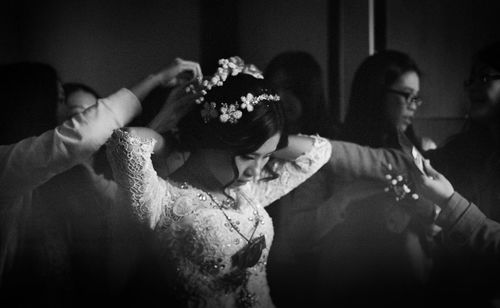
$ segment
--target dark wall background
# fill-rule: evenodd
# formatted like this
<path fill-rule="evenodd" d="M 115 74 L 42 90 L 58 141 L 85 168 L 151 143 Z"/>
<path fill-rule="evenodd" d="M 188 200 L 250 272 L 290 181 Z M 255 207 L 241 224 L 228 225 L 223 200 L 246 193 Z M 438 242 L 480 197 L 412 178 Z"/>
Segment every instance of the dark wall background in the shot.
<path fill-rule="evenodd" d="M 237 54 L 263 68 L 274 55 L 285 50 L 306 50 L 313 54 L 324 68 L 326 91 L 341 117 L 345 112 L 353 73 L 362 60 L 372 52 L 373 14 L 383 15 L 383 29 L 375 32 L 385 48 L 398 49 L 407 52 L 417 60 L 425 74 L 422 86 L 425 101 L 416 123 L 418 131 L 440 142 L 459 129 L 467 108 L 461 81 L 466 78 L 472 52 L 487 43 L 500 38 L 499 22 L 500 0 L 284 0 L 267 1 L 263 0 L 142 0 L 97 0 L 77 1 L 73 0 L 17 1 L 10 0 L 1 4 L 0 17 L 0 63 L 19 61 L 39 61 L 51 64 L 59 71 L 63 81 L 77 81 L 89 84 L 105 95 L 130 84 L 164 66 L 177 56 L 202 62 L 208 69 L 205 73 L 212 73 L 210 63 L 220 56 Z"/>
<path fill-rule="evenodd" d="M 86 83 L 97 89 L 101 94 L 105 95 L 123 86 L 128 85 L 168 64 L 176 56 L 198 60 L 200 56 L 200 13 L 198 1 L 194 0 L 142 1 L 137 0 L 129 1 L 109 0 L 105 1 L 93 0 L 80 1 L 48 0 L 44 1 L 21 1 L 9 4 L 8 10 L 2 10 L 2 15 L 8 15 L 7 25 L 1 27 L 7 34 L 2 33 L 2 45 L 1 62 L 20 61 L 28 60 L 45 62 L 55 66 L 64 81 L 78 81 Z"/>

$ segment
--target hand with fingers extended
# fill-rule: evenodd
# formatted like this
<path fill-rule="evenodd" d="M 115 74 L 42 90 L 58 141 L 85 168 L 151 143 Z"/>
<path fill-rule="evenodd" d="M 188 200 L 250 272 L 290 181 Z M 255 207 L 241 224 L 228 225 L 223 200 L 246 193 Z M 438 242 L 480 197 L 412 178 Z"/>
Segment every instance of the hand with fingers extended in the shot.
<path fill-rule="evenodd" d="M 441 174 L 433 168 L 430 164 L 429 160 L 424 160 L 424 165 L 425 171 L 427 175 L 420 175 L 418 183 L 418 189 L 420 194 L 429 200 L 440 206 L 450 199 L 454 192 L 454 189 L 451 183 Z"/>
<path fill-rule="evenodd" d="M 160 84 L 164 86 L 176 86 L 184 84 L 191 81 L 195 79 L 201 79 L 203 75 L 200 66 L 197 62 L 190 61 L 179 58 L 175 58 L 173 62 L 164 69 L 156 74 L 160 80 Z"/>
<path fill-rule="evenodd" d="M 164 104 L 161 109 L 152 121 L 149 123 L 148 127 L 159 133 L 164 133 L 170 131 L 177 125 L 178 121 L 188 113 L 195 104 L 195 100 L 201 95 L 199 91 L 186 91 L 187 87 L 194 88 L 199 86 L 198 80 L 194 80 L 189 83 L 178 86 L 171 91 Z"/>
<path fill-rule="evenodd" d="M 177 57 L 172 63 L 162 70 L 154 74 L 149 75 L 148 77 L 139 83 L 132 87 L 130 89 L 139 100 L 143 100 L 153 89 L 159 86 L 176 86 L 181 85 L 193 80 L 200 80 L 202 77 L 201 69 L 198 63 L 191 61 L 187 61 Z"/>

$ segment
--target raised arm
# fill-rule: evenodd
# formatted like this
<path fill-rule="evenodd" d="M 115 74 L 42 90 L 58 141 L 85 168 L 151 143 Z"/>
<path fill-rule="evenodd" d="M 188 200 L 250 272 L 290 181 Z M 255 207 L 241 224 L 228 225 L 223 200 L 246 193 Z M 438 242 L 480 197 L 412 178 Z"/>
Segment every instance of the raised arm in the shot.
<path fill-rule="evenodd" d="M 270 180 L 262 179 L 252 186 L 252 191 L 247 195 L 263 206 L 266 206 L 288 193 L 315 173 L 327 162 L 330 157 L 331 151 L 331 146 L 327 139 L 316 136 L 300 136 L 290 136 L 288 146 L 284 149 L 277 152 L 274 156 L 279 159 L 273 168 L 278 178 Z M 267 177 L 270 175 L 265 173 L 261 177 Z"/>
<path fill-rule="evenodd" d="M 347 182 L 359 179 L 381 181 L 385 181 L 385 170 L 384 165 L 391 165 L 398 170 L 415 171 L 412 159 L 402 151 L 383 149 L 374 149 L 347 142 L 329 141 L 321 137 L 305 136 L 290 136 L 288 147 L 276 153 L 275 157 L 290 161 L 278 165 L 276 171 L 280 176 L 275 180 L 266 182 L 262 180 L 256 188 L 262 192 L 251 192 L 264 206 L 286 194 L 308 178 L 327 162 L 326 168 L 330 168 L 336 180 Z"/>
<path fill-rule="evenodd" d="M 83 112 L 66 121 L 61 125 L 37 137 L 33 137 L 22 140 L 16 144 L 0 146 L 0 196 L 17 195 L 30 190 L 43 183 L 55 175 L 66 170 L 79 163 L 84 161 L 102 145 L 111 134 L 113 130 L 126 124 L 141 111 L 141 106 L 135 95 L 128 90 L 123 89 L 107 98 L 98 100 L 97 104 L 87 109 Z"/>
<path fill-rule="evenodd" d="M 107 152 L 114 176 L 120 188 L 121 201 L 132 207 L 134 213 L 140 221 L 147 222 L 152 229 L 155 226 L 164 212 L 163 204 L 168 201 L 169 197 L 165 181 L 158 177 L 151 160 L 151 155 L 154 150 L 156 139 L 149 137 L 155 135 L 152 130 L 153 135 L 148 135 L 148 129 L 128 129 L 126 130 L 116 130 L 113 134 L 108 143 Z"/>
<path fill-rule="evenodd" d="M 185 71 L 191 72 L 189 76 L 196 77 L 200 76 L 199 66 L 193 62 L 176 59 L 171 65 L 157 73 L 149 76 L 128 90 L 123 89 L 107 98 L 101 99 L 94 105 L 55 128 L 37 137 L 33 137 L 22 140 L 16 144 L 0 146 L 0 198 L 18 195 L 30 190 L 43 183 L 53 176 L 70 168 L 84 161 L 106 142 L 111 135 L 113 130 L 124 126 L 140 112 L 141 108 L 139 100 L 145 97 L 149 91 L 160 85 L 169 84 Z"/>
<path fill-rule="evenodd" d="M 188 80 L 198 79 L 202 77 L 201 69 L 198 63 L 196 62 L 184 60 L 180 58 L 176 58 L 173 62 L 164 69 L 155 74 L 150 75 L 145 79 L 129 89 L 142 101 L 152 90 L 158 86 L 177 86 L 183 84 Z"/>

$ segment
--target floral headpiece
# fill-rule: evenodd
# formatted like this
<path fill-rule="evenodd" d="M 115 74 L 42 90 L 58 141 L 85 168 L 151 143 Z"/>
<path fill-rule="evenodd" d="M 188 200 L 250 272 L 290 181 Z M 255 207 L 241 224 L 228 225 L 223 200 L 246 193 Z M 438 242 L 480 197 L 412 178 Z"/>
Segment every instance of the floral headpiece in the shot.
<path fill-rule="evenodd" d="M 220 59 L 218 68 L 215 74 L 210 78 L 202 81 L 202 85 L 201 96 L 194 101 L 198 104 L 203 104 L 203 108 L 201 111 L 201 115 L 205 123 L 208 123 L 210 120 L 218 118 L 220 122 L 224 123 L 228 122 L 235 125 L 243 115 L 243 111 L 252 112 L 255 106 L 262 101 L 280 101 L 279 95 L 272 95 L 265 93 L 255 96 L 251 93 L 241 97 L 238 101 L 231 103 L 219 103 L 219 108 L 217 102 L 206 102 L 204 97 L 212 88 L 222 86 L 229 76 L 235 76 L 239 74 L 247 74 L 259 79 L 263 79 L 262 73 L 257 67 L 252 64 L 245 64 L 243 60 L 239 57 L 235 56 L 228 59 Z M 186 90 L 188 92 L 195 92 L 194 86 L 190 85 Z"/>

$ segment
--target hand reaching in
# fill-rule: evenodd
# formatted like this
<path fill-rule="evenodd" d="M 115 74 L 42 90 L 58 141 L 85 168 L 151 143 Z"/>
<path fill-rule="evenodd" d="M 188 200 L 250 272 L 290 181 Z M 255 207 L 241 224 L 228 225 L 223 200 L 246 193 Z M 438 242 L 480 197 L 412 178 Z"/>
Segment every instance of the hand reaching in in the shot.
<path fill-rule="evenodd" d="M 187 92 L 186 87 L 196 87 L 200 84 L 195 80 L 187 84 L 180 85 L 172 90 L 161 109 L 148 126 L 160 134 L 169 131 L 175 127 L 180 119 L 186 115 L 195 104 L 195 100 L 200 96 L 199 92 Z"/>
<path fill-rule="evenodd" d="M 194 79 L 201 79 L 203 75 L 201 71 L 200 65 L 196 62 L 184 60 L 180 58 L 176 58 L 170 65 L 156 74 L 160 81 L 161 85 L 166 86 L 175 86 L 182 85 Z"/>
<path fill-rule="evenodd" d="M 419 180 L 419 193 L 431 201 L 440 206 L 446 202 L 454 193 L 454 189 L 451 183 L 441 174 L 434 169 L 430 164 L 429 160 L 424 160 L 424 166 L 427 176 L 423 175 L 420 175 Z"/>

